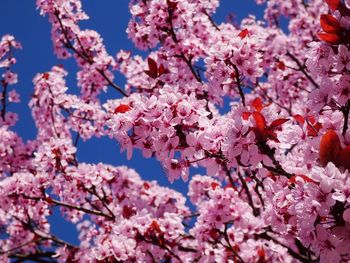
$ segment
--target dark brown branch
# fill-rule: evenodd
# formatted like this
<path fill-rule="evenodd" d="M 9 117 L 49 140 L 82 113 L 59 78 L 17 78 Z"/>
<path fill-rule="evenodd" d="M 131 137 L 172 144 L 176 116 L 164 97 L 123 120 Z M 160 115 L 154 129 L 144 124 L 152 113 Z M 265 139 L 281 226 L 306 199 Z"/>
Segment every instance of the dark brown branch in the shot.
<path fill-rule="evenodd" d="M 292 115 L 291 104 L 289 108 L 276 101 L 269 96 L 266 91 L 266 89 L 265 91 L 257 81 L 255 84 L 255 86 L 259 88 L 263 94 L 261 95 L 271 103 L 272 103 L 276 104 L 279 107 L 287 111 L 290 116 Z M 254 90 L 254 88 L 249 86 L 247 87 L 251 89 L 252 90 Z"/>
<path fill-rule="evenodd" d="M 55 252 L 37 252 L 35 253 L 22 254 L 18 253 L 10 254 L 8 257 L 10 258 L 17 259 L 17 260 L 13 262 L 26 262 L 29 260 L 33 262 L 44 263 L 52 263 L 57 261 L 51 258 L 55 255 Z M 49 259 L 44 259 L 47 258 Z"/>
<path fill-rule="evenodd" d="M 170 35 L 175 44 L 179 43 L 178 39 L 177 38 L 173 24 L 173 12 L 169 6 L 168 11 L 169 19 L 170 29 L 166 30 L 167 33 L 170 34 Z M 202 81 L 199 74 L 198 76 L 192 64 L 191 58 L 187 58 L 185 54 L 182 51 L 181 54 L 177 56 L 181 58 L 184 60 L 184 61 L 188 66 L 191 72 L 195 78 L 199 83 L 202 83 Z"/>
<path fill-rule="evenodd" d="M 203 12 L 207 17 L 212 25 L 217 31 L 221 31 L 219 27 L 217 25 L 213 19 L 207 12 L 205 9 L 202 10 Z"/>
<path fill-rule="evenodd" d="M 114 219 L 114 217 L 106 214 L 100 211 L 89 209 L 83 207 L 70 204 L 66 203 L 53 199 L 50 200 L 50 201 L 55 204 L 60 206 L 84 212 L 86 213 L 95 215 L 104 217 L 108 219 L 113 221 Z"/>
<path fill-rule="evenodd" d="M 69 38 L 67 34 L 66 28 L 64 26 L 59 16 L 59 13 L 56 9 L 55 14 L 55 15 L 60 25 L 61 29 L 66 41 L 64 43 L 66 47 L 67 48 L 71 50 L 75 53 L 86 62 L 91 65 L 93 64 L 93 63 L 92 59 L 88 56 L 83 48 L 82 49 L 83 53 L 82 53 L 74 47 Z M 105 72 L 101 69 L 96 69 L 97 72 L 107 81 L 108 85 L 109 85 L 119 92 L 124 96 L 127 97 L 128 95 L 123 89 L 113 82 L 106 76 Z M 79 41 L 78 37 L 76 41 Z"/>
<path fill-rule="evenodd" d="M 225 171 L 227 176 L 229 180 L 231 185 L 234 186 L 234 183 L 233 178 L 232 178 L 230 169 L 228 167 L 226 162 L 222 163 L 223 170 Z"/>
<path fill-rule="evenodd" d="M 263 190 L 264 188 L 264 186 L 260 180 L 259 181 L 256 175 L 256 171 L 255 173 L 253 170 L 251 174 L 253 179 L 255 180 L 256 184 L 254 188 L 255 193 L 257 194 L 261 203 L 263 207 L 265 206 L 265 202 L 264 202 L 262 194 L 259 191 L 259 185 Z"/>
<path fill-rule="evenodd" d="M 242 176 L 240 172 L 237 172 L 237 174 L 241 183 L 243 188 L 245 191 L 247 195 L 249 204 L 252 209 L 253 209 L 253 213 L 256 217 L 260 215 L 260 213 L 259 209 L 255 207 L 253 201 L 250 191 L 246 182 Z"/>
<path fill-rule="evenodd" d="M 344 117 L 344 122 L 343 127 L 342 134 L 344 137 L 348 129 L 349 114 L 350 108 L 350 101 L 349 99 L 345 106 L 346 107 L 342 108 L 342 112 Z"/>
<path fill-rule="evenodd" d="M 104 217 L 108 219 L 113 221 L 114 219 L 114 217 L 110 215 L 104 213 L 100 211 L 86 208 L 79 206 L 62 202 L 58 200 L 54 199 L 50 197 L 43 197 L 45 198 L 39 197 L 32 197 L 24 195 L 21 195 L 25 198 L 38 201 L 39 200 L 44 200 L 49 203 L 50 203 L 67 208 L 79 211 L 84 212 L 88 214 L 91 214 Z"/>
<path fill-rule="evenodd" d="M 244 93 L 243 90 L 240 77 L 239 71 L 236 65 L 232 63 L 233 62 L 229 59 L 225 60 L 225 63 L 231 66 L 234 70 L 235 76 L 235 80 L 239 93 L 240 96 L 242 101 L 243 106 L 246 106 Z"/>
<path fill-rule="evenodd" d="M 115 219 L 115 215 L 114 214 L 108 206 L 108 205 L 104 199 L 98 194 L 95 187 L 93 185 L 92 191 L 88 189 L 85 188 L 85 190 L 86 190 L 90 193 L 97 197 L 99 200 L 109 213 L 111 217 L 111 218 Z"/>
<path fill-rule="evenodd" d="M 239 92 L 240 96 L 241 97 L 243 106 L 246 106 L 244 93 L 241 85 L 241 80 L 239 76 L 239 72 L 237 66 L 233 64 L 232 64 L 234 68 L 235 72 L 236 82 Z"/>
<path fill-rule="evenodd" d="M 3 87 L 1 101 L 2 108 L 1 111 L 1 116 L 3 120 L 4 121 L 5 121 L 6 109 L 6 102 L 7 92 L 7 88 L 8 84 L 4 81 L 6 80 L 1 80 L 1 83 Z"/>
<path fill-rule="evenodd" d="M 0 114 L 3 120 L 4 121 L 5 121 L 6 109 L 6 103 L 7 91 L 8 83 L 4 80 L 6 79 L 2 79 L 1 82 L 2 86 L 3 86 L 1 102 L 2 106 L 1 112 Z M 12 57 L 13 49 L 11 44 L 9 43 L 8 59 L 9 61 Z M 10 70 L 10 67 L 6 67 L 6 70 Z"/>
<path fill-rule="evenodd" d="M 300 61 L 292 54 L 288 51 L 286 54 L 296 63 L 299 69 L 305 76 L 315 87 L 315 88 L 319 89 L 319 86 L 315 81 L 308 73 L 305 69 L 305 65 L 302 65 Z"/>
<path fill-rule="evenodd" d="M 42 238 L 40 239 L 32 239 L 22 244 L 12 248 L 5 251 L 1 251 L 0 249 L 0 255 L 7 254 L 8 254 L 17 250 L 30 244 L 34 242 L 34 243 L 38 243 L 44 239 Z"/>
<path fill-rule="evenodd" d="M 260 144 L 258 146 L 261 152 L 266 155 L 270 158 L 274 165 L 274 167 L 272 167 L 268 166 L 263 163 L 262 163 L 264 168 L 265 168 L 271 172 L 273 172 L 273 173 L 286 176 L 288 179 L 292 178 L 293 174 L 290 173 L 284 170 L 284 169 L 276 159 L 274 155 L 275 149 L 271 149 L 265 142 L 262 143 L 258 143 Z"/>
<path fill-rule="evenodd" d="M 304 263 L 308 263 L 317 262 L 317 260 L 311 260 L 302 256 L 296 252 L 286 245 L 274 238 L 270 236 L 265 232 L 258 235 L 258 237 L 259 237 L 269 241 L 272 241 L 277 244 L 287 249 L 289 254 L 294 258 Z"/>
<path fill-rule="evenodd" d="M 238 260 L 238 262 L 244 263 L 244 261 L 239 255 L 237 252 L 232 246 L 229 239 L 227 232 L 228 228 L 227 230 L 227 224 L 225 224 L 225 227 L 224 232 L 219 232 L 223 235 L 226 242 L 230 251 L 231 251 Z"/>

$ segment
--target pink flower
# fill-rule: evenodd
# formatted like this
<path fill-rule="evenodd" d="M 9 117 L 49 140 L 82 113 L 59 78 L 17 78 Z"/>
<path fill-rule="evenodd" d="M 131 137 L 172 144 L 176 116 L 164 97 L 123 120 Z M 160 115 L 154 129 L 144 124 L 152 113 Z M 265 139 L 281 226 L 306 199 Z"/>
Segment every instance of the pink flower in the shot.
<path fill-rule="evenodd" d="M 335 58 L 334 66 L 337 71 L 340 72 L 344 70 L 342 69 L 350 70 L 350 55 L 349 51 L 347 47 L 343 45 L 339 45 L 338 48 L 338 54 Z"/>
<path fill-rule="evenodd" d="M 18 103 L 20 102 L 20 96 L 15 90 L 11 90 L 8 95 L 9 99 L 8 97 L 9 102 Z"/>
<path fill-rule="evenodd" d="M 2 76 L 3 77 L 5 82 L 10 85 L 12 85 L 16 83 L 17 83 L 17 74 L 10 71 L 6 71 Z"/>

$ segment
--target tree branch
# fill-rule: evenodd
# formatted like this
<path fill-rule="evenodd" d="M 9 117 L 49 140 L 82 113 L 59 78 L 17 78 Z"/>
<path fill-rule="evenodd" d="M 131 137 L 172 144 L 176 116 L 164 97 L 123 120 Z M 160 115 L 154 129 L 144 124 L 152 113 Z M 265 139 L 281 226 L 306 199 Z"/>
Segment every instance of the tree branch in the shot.
<path fill-rule="evenodd" d="M 243 177 L 242 176 L 240 172 L 237 172 L 237 174 L 242 185 L 247 195 L 249 204 L 253 210 L 253 213 L 255 217 L 259 216 L 260 214 L 260 213 L 259 209 L 254 206 L 253 200 L 247 184 Z"/>
<path fill-rule="evenodd" d="M 286 55 L 290 57 L 297 65 L 299 69 L 305 76 L 315 87 L 315 88 L 319 89 L 319 86 L 315 81 L 308 73 L 305 69 L 305 66 L 301 64 L 299 60 L 292 54 L 288 51 L 287 51 Z"/>
<path fill-rule="evenodd" d="M 344 122 L 343 127 L 342 134 L 344 137 L 348 129 L 348 124 L 350 108 L 350 101 L 349 99 L 347 103 L 346 103 L 345 107 L 342 108 L 342 112 L 344 117 Z"/>
<path fill-rule="evenodd" d="M 75 53 L 86 62 L 90 65 L 94 64 L 93 63 L 92 59 L 87 56 L 86 51 L 82 48 L 83 53 L 79 52 L 73 45 L 68 37 L 66 29 L 62 23 L 61 19 L 60 19 L 58 10 L 55 10 L 55 15 L 60 25 L 61 29 L 66 41 L 64 43 L 66 47 L 67 48 L 71 50 Z M 96 71 L 106 80 L 108 84 L 124 96 L 128 98 L 128 95 L 123 89 L 113 82 L 106 76 L 105 72 L 101 69 L 96 68 Z M 78 37 L 76 41 L 79 41 Z"/>

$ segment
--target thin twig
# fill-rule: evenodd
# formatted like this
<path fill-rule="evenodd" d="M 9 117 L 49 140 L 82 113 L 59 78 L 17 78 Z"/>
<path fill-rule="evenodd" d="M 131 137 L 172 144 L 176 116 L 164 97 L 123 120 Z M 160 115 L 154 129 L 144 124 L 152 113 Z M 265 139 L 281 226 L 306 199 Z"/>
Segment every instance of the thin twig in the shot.
<path fill-rule="evenodd" d="M 342 134 L 344 137 L 348 129 L 349 114 L 350 108 L 350 101 L 349 99 L 345 106 L 342 110 L 342 111 L 344 118 L 344 123 L 342 133 Z"/>
<path fill-rule="evenodd" d="M 287 249 L 289 254 L 294 258 L 304 263 L 318 262 L 314 260 L 311 260 L 302 256 L 296 252 L 286 245 L 274 238 L 270 236 L 265 232 L 258 235 L 258 237 L 259 237 L 269 241 L 272 241 L 277 244 Z"/>
<path fill-rule="evenodd" d="M 76 49 L 71 42 L 67 34 L 67 33 L 66 29 L 62 23 L 61 19 L 60 19 L 58 10 L 55 10 L 55 15 L 60 25 L 61 29 L 66 41 L 64 43 L 67 48 L 70 49 L 86 62 L 91 65 L 93 64 L 93 63 L 92 59 L 87 56 L 85 50 L 83 49 L 82 48 L 83 54 Z M 127 97 L 128 95 L 123 89 L 109 79 L 103 70 L 101 69 L 96 68 L 96 71 L 107 81 L 108 85 L 109 85 L 119 92 L 124 96 Z M 78 37 L 76 41 L 79 41 Z"/>
<path fill-rule="evenodd" d="M 315 88 L 319 89 L 319 86 L 315 81 L 308 73 L 305 69 L 305 66 L 301 64 L 301 62 L 292 54 L 288 51 L 286 52 L 287 56 L 288 56 L 296 63 L 299 68 L 299 69 L 305 76 L 315 87 Z"/>
<path fill-rule="evenodd" d="M 224 232 L 219 232 L 223 235 L 226 242 L 230 250 L 238 260 L 239 262 L 244 263 L 244 260 L 243 260 L 232 246 L 229 239 L 227 232 L 228 228 L 227 230 L 227 224 L 225 224 L 225 227 Z"/>
<path fill-rule="evenodd" d="M 219 27 L 217 25 L 213 19 L 207 12 L 203 7 L 203 11 L 202 9 L 203 12 L 207 17 L 212 25 L 217 31 L 221 31 Z"/>
<path fill-rule="evenodd" d="M 1 112 L 1 116 L 3 120 L 4 121 L 5 121 L 6 109 L 6 102 L 7 90 L 7 86 L 8 86 L 6 82 L 3 80 L 1 80 L 2 85 L 3 87 L 1 101 L 2 107 Z"/>
<path fill-rule="evenodd" d="M 247 195 L 249 204 L 253 210 L 253 213 L 256 217 L 260 215 L 260 211 L 254 205 L 252 197 L 250 191 L 246 182 L 242 176 L 240 172 L 237 172 L 237 174 L 244 189 Z"/>
<path fill-rule="evenodd" d="M 21 195 L 25 198 L 38 201 L 39 200 L 44 200 L 49 203 L 50 203 L 64 207 L 75 210 L 84 212 L 90 214 L 96 215 L 98 216 L 102 216 L 110 220 L 114 220 L 114 217 L 110 215 L 104 213 L 100 211 L 86 208 L 79 206 L 62 202 L 58 200 L 54 199 L 50 197 L 43 197 L 45 198 L 39 197 L 32 197 L 24 195 Z"/>

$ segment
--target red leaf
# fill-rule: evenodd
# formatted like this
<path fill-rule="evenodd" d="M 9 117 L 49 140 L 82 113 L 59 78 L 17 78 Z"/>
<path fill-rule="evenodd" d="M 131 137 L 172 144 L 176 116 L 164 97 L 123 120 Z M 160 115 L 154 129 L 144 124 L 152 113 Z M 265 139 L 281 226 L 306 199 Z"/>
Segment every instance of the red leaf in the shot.
<path fill-rule="evenodd" d="M 145 182 L 144 181 L 143 188 L 144 186 L 145 190 L 148 190 L 150 187 L 149 183 Z"/>
<path fill-rule="evenodd" d="M 341 149 L 340 141 L 338 136 L 337 133 L 336 134 L 334 130 L 328 130 L 322 137 L 321 142 L 320 140 L 319 155 L 320 162 L 322 166 L 326 166 L 328 162 L 334 162 Z"/>
<path fill-rule="evenodd" d="M 45 196 L 45 201 L 49 204 L 53 204 L 53 199 L 51 197 L 47 196 L 46 198 Z"/>
<path fill-rule="evenodd" d="M 263 247 L 260 247 L 259 249 L 258 247 L 257 254 L 258 252 L 259 262 L 264 262 L 260 260 L 265 260 L 266 253 Z"/>
<path fill-rule="evenodd" d="M 169 0 L 167 0 L 167 4 L 171 10 L 175 10 L 177 8 L 178 2 L 173 2 Z"/>
<path fill-rule="evenodd" d="M 145 70 L 144 72 L 149 76 L 152 78 L 157 78 L 158 76 L 158 66 L 156 61 L 149 57 L 148 60 L 148 64 L 149 70 Z"/>
<path fill-rule="evenodd" d="M 250 182 L 253 180 L 252 178 L 248 177 L 247 176 L 244 180 L 249 183 Z"/>
<path fill-rule="evenodd" d="M 43 78 L 46 80 L 48 80 L 50 75 L 49 74 L 48 72 L 44 73 L 43 74 Z"/>
<path fill-rule="evenodd" d="M 164 73 L 168 73 L 168 72 L 167 68 L 166 70 L 163 64 L 162 63 L 159 67 L 158 72 L 159 76 L 163 75 Z"/>
<path fill-rule="evenodd" d="M 251 105 L 255 108 L 256 111 L 260 112 L 263 108 L 263 104 L 260 98 L 256 98 L 252 101 Z"/>
<path fill-rule="evenodd" d="M 317 33 L 317 36 L 319 40 L 326 42 L 330 44 L 338 44 L 340 43 L 340 39 L 338 35 L 331 33 Z"/>
<path fill-rule="evenodd" d="M 322 124 L 318 122 L 312 126 L 318 131 L 322 128 Z"/>
<path fill-rule="evenodd" d="M 249 30 L 248 29 L 244 29 L 237 35 L 242 39 L 243 39 L 249 34 Z"/>
<path fill-rule="evenodd" d="M 124 207 L 123 205 L 122 215 L 125 219 L 129 219 L 130 218 L 136 214 L 136 212 L 132 207 L 125 205 Z"/>
<path fill-rule="evenodd" d="M 305 182 L 310 183 L 315 183 L 316 185 L 316 182 L 312 179 L 305 175 L 301 174 L 302 175 L 296 175 L 292 176 L 289 180 L 289 183 L 296 183 L 296 178 L 298 177 L 302 178 Z"/>
<path fill-rule="evenodd" d="M 115 108 L 114 112 L 115 114 L 120 113 L 124 113 L 132 109 L 131 108 L 130 106 L 125 104 L 123 104 L 119 105 L 119 106 Z"/>
<path fill-rule="evenodd" d="M 278 143 L 280 142 L 277 137 L 277 134 L 276 133 L 272 131 L 267 129 L 267 130 L 264 131 L 264 136 L 267 140 L 268 139 L 272 140 Z"/>
<path fill-rule="evenodd" d="M 155 220 L 153 220 L 149 227 L 150 230 L 153 230 L 160 233 L 161 231 L 160 227 L 157 221 Z"/>
<path fill-rule="evenodd" d="M 254 111 L 256 112 L 253 113 L 254 121 L 255 119 L 257 129 L 261 132 L 263 132 L 265 129 L 266 125 L 266 121 L 263 115 L 259 112 Z"/>
<path fill-rule="evenodd" d="M 293 118 L 301 125 L 303 125 L 305 122 L 305 118 L 302 116 L 298 114 L 296 115 L 294 115 Z"/>
<path fill-rule="evenodd" d="M 271 178 L 273 181 L 277 181 L 277 177 L 272 173 L 270 171 L 267 175 L 267 177 Z"/>
<path fill-rule="evenodd" d="M 277 68 L 283 71 L 286 69 L 285 64 L 283 62 L 279 61 L 277 63 Z"/>
<path fill-rule="evenodd" d="M 148 64 L 150 71 L 157 72 L 158 68 L 157 63 L 156 61 L 149 57 L 148 60 Z"/>
<path fill-rule="evenodd" d="M 248 120 L 251 115 L 251 113 L 249 112 L 243 112 L 242 115 L 243 120 Z"/>
<path fill-rule="evenodd" d="M 312 128 L 313 127 L 307 126 L 307 135 L 311 137 L 317 137 L 318 133 Z"/>
<path fill-rule="evenodd" d="M 350 170 L 350 145 L 341 150 L 336 157 L 336 159 L 335 161 L 337 166 L 340 167 L 344 167 L 346 169 Z"/>
<path fill-rule="evenodd" d="M 307 119 L 310 123 L 314 124 L 316 121 L 315 117 L 313 115 L 309 115 L 308 117 L 307 115 Z"/>
<path fill-rule="evenodd" d="M 219 187 L 219 184 L 215 182 L 212 182 L 211 184 L 212 190 L 215 190 L 218 185 Z"/>
<path fill-rule="evenodd" d="M 281 118 L 282 119 L 277 119 L 272 122 L 269 127 L 270 130 L 276 129 L 278 127 L 282 125 L 286 122 L 290 120 L 289 119 Z"/>
<path fill-rule="evenodd" d="M 312 125 L 310 122 L 309 122 L 307 126 L 307 131 L 308 131 L 307 135 L 312 137 L 316 137 L 318 136 L 318 132 L 322 127 L 322 123 L 321 125 L 318 121 L 317 123 Z"/>
<path fill-rule="evenodd" d="M 337 10 L 338 6 L 339 6 L 340 0 L 325 0 L 325 1 L 328 5 L 331 10 L 333 11 Z"/>
<path fill-rule="evenodd" d="M 331 15 L 326 14 L 322 14 L 320 18 L 320 21 L 322 29 L 327 33 L 338 33 L 341 29 L 341 27 L 339 21 Z"/>

